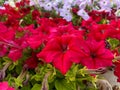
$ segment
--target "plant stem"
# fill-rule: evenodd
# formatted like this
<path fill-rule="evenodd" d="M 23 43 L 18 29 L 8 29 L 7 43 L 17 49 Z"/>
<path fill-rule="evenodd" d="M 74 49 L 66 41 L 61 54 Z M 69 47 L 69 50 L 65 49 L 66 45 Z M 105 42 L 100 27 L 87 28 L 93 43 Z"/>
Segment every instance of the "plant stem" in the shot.
<path fill-rule="evenodd" d="M 107 80 L 103 79 L 98 79 L 96 83 L 98 88 L 98 90 L 112 90 L 112 86 L 111 85 Z"/>
<path fill-rule="evenodd" d="M 107 70 L 107 68 L 102 68 L 98 69 L 90 69 L 86 70 L 86 73 L 91 74 L 96 74 L 97 75 L 105 73 Z"/>
<path fill-rule="evenodd" d="M 6 75 L 6 73 L 5 73 L 8 68 L 12 63 L 13 62 L 8 62 L 2 69 L 1 71 L 0 69 L 0 81 L 4 79 Z"/>
<path fill-rule="evenodd" d="M 78 86 L 77 90 L 80 90 L 80 86 Z"/>
<path fill-rule="evenodd" d="M 42 84 L 42 86 L 41 90 L 49 90 L 48 81 L 48 77 L 50 76 L 51 72 L 49 72 L 45 74 Z"/>
<path fill-rule="evenodd" d="M 23 67 L 23 68 L 20 74 L 17 78 L 23 80 L 23 79 L 27 73 L 27 71 L 26 67 Z"/>
<path fill-rule="evenodd" d="M 13 63 L 11 61 L 9 62 L 4 66 L 2 70 L 5 71 L 9 68 L 8 67 Z"/>

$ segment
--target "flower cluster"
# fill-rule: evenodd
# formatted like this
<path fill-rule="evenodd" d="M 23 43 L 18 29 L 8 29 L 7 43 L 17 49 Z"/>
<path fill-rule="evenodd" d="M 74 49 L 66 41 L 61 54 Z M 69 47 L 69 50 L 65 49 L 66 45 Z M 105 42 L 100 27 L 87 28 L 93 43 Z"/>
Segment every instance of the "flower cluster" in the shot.
<path fill-rule="evenodd" d="M 41 7 L 45 9 L 46 10 L 50 11 L 54 10 L 58 13 L 61 15 L 59 16 L 61 16 L 68 21 L 71 21 L 73 16 L 72 12 L 70 11 L 74 8 L 78 9 L 77 10 L 77 13 L 75 13 L 83 18 L 83 19 L 87 20 L 91 17 L 88 15 L 88 11 L 86 11 L 90 9 L 89 8 L 92 10 L 104 11 L 107 12 L 111 13 L 113 8 L 117 9 L 116 10 L 116 16 L 119 16 L 120 1 L 118 0 L 83 0 L 85 1 L 81 0 L 70 0 L 66 1 L 62 0 L 37 0 L 35 1 L 31 0 L 30 3 L 31 1 L 31 5 L 36 5 L 36 3 Z"/>
<path fill-rule="evenodd" d="M 120 65 L 118 58 L 120 53 L 119 49 L 120 45 L 120 18 L 116 16 L 115 12 L 120 9 L 119 8 L 118 0 L 113 1 L 109 0 L 70 0 L 66 1 L 58 0 L 41 0 L 33 2 L 35 0 L 22 0 L 17 2 L 12 6 L 8 4 L 4 4 L 0 11 L 0 57 L 1 63 L 6 63 L 0 65 L 1 70 L 0 75 L 0 80 L 5 81 L 3 80 L 8 80 L 16 89 L 21 88 L 25 88 L 22 86 L 27 84 L 30 89 L 38 86 L 42 88 L 49 88 L 45 87 L 46 83 L 53 84 L 55 83 L 55 85 L 51 85 L 50 90 L 56 89 L 54 90 L 59 90 L 57 86 L 59 82 L 58 83 L 59 78 L 67 77 L 65 79 L 69 77 L 71 79 L 72 78 L 73 82 L 77 83 L 77 79 L 73 80 L 73 77 L 77 78 L 77 74 L 80 78 L 84 78 L 80 83 L 84 83 L 87 79 L 90 82 L 89 78 L 86 79 L 84 77 L 93 77 L 85 74 L 88 72 L 79 73 L 83 68 L 95 70 L 102 68 L 106 68 L 111 67 L 115 64 L 115 75 L 118 76 L 118 81 L 120 81 L 120 73 L 119 69 Z M 48 78 L 50 73 L 53 73 L 50 78 Z M 46 79 L 49 79 L 52 81 L 47 82 Z M 74 90 L 68 88 L 64 90 Z M 75 74 L 72 72 L 75 68 Z M 40 86 L 35 84 L 39 82 Z M 2 89 L 2 83 L 0 86 Z M 73 76 L 71 77 L 71 72 Z M 4 90 L 9 90 L 8 88 Z M 5 86 L 7 85 L 5 82 Z"/>

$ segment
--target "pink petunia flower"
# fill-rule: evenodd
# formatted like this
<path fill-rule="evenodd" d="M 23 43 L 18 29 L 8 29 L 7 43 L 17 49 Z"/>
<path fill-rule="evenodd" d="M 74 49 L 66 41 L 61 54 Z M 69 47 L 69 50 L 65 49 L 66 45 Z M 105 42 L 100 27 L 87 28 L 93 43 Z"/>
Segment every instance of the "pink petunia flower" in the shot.
<path fill-rule="evenodd" d="M 0 82 L 0 90 L 16 90 L 13 88 L 8 85 L 8 82 Z"/>

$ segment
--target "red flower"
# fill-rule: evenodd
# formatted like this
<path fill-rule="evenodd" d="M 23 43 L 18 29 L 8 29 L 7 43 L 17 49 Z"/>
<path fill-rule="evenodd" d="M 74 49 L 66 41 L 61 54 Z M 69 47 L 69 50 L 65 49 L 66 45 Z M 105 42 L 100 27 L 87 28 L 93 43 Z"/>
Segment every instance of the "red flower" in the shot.
<path fill-rule="evenodd" d="M 27 41 L 29 45 L 32 49 L 38 49 L 36 48 L 40 47 L 40 45 L 41 45 L 43 41 L 41 35 L 34 35 L 32 36 L 27 39 Z"/>
<path fill-rule="evenodd" d="M 89 40 L 85 41 L 75 40 L 77 41 L 73 43 L 72 47 L 74 47 L 74 50 L 80 54 L 80 61 L 81 61 L 80 63 L 85 66 L 87 66 L 87 68 L 93 69 L 97 69 L 103 67 L 111 66 L 112 64 L 113 55 L 111 51 L 105 48 L 105 44 L 104 41 L 98 42 L 97 42 L 93 40 Z"/>
<path fill-rule="evenodd" d="M 51 27 L 50 29 L 49 24 L 46 28 L 46 25 L 41 25 L 41 26 L 34 30 L 35 31 L 31 33 L 33 34 L 27 38 L 27 41 L 31 48 L 33 49 L 37 49 L 42 43 L 46 43 L 48 41 L 49 37 L 50 36 L 53 31 L 54 33 L 54 29 Z"/>
<path fill-rule="evenodd" d="M 0 22 L 0 33 L 3 33 L 7 31 L 8 29 L 4 24 Z"/>
<path fill-rule="evenodd" d="M 19 6 L 24 7 L 26 6 L 24 5 L 29 5 L 30 1 L 31 0 L 20 0 L 22 1 L 15 3 L 17 4 L 15 5 L 21 7 Z"/>
<path fill-rule="evenodd" d="M 49 37 L 50 39 L 56 37 L 61 37 L 62 36 L 63 37 L 67 35 L 70 36 L 74 37 L 78 37 L 82 38 L 82 32 L 78 30 L 75 29 L 72 24 L 67 24 L 69 25 L 62 25 L 58 27 L 56 27 L 56 32 L 52 32 L 50 36 Z"/>
<path fill-rule="evenodd" d="M 23 51 L 27 46 L 28 48 L 28 45 L 26 41 L 25 42 L 25 37 L 20 37 L 22 38 L 15 39 L 15 40 L 8 43 L 10 46 L 9 45 L 10 48 L 8 56 L 12 61 L 16 61 L 20 59 L 22 56 Z"/>
<path fill-rule="evenodd" d="M 0 23 L 0 41 L 4 41 L 5 42 L 10 40 L 10 41 L 14 39 L 15 33 L 13 29 L 8 29 L 4 24 Z"/>
<path fill-rule="evenodd" d="M 8 47 L 6 45 L 0 44 L 0 57 L 2 57 L 6 55 L 8 51 Z"/>
<path fill-rule="evenodd" d="M 38 10 L 34 10 L 33 12 L 32 10 L 32 19 L 35 20 L 38 18 L 36 17 L 40 17 L 40 12 Z"/>
<path fill-rule="evenodd" d="M 27 38 L 27 41 L 29 45 L 32 49 L 36 49 L 43 43 L 45 44 L 50 40 L 54 38 L 68 35 L 69 36 L 76 37 L 80 37 L 81 39 L 82 35 L 82 32 L 78 30 L 75 29 L 71 23 L 69 24 L 68 24 L 63 20 L 59 19 L 57 19 L 61 21 L 61 23 L 56 21 L 57 20 L 52 20 L 44 18 L 45 19 L 40 19 L 39 24 L 41 25 L 37 28 L 32 30 L 30 30 L 31 35 Z M 66 24 L 68 25 L 63 25 Z"/>
<path fill-rule="evenodd" d="M 5 9 L 3 12 L 3 15 L 7 18 L 4 23 L 6 24 L 6 26 L 14 28 L 12 27 L 18 27 L 20 23 L 20 20 L 26 15 L 30 13 L 30 7 L 26 7 L 26 6 L 29 1 L 30 0 L 22 0 L 22 1 L 16 4 L 16 8 L 12 7 L 8 4 L 6 4 L 4 5 Z"/>
<path fill-rule="evenodd" d="M 54 18 L 53 21 L 54 23 L 60 26 L 62 25 L 66 25 L 70 23 L 65 20 L 66 19 L 60 18 Z"/>
<path fill-rule="evenodd" d="M 79 9 L 77 7 L 73 7 L 72 10 L 73 13 L 76 14 L 77 14 L 77 13 Z"/>
<path fill-rule="evenodd" d="M 26 65 L 27 63 L 27 67 L 31 69 L 32 69 L 36 68 L 38 64 L 38 60 L 35 53 L 33 53 L 31 57 L 28 58 L 25 62 Z"/>
<path fill-rule="evenodd" d="M 72 37 L 73 38 L 74 37 L 67 36 L 63 36 L 65 37 L 57 38 L 50 40 L 42 51 L 42 53 L 41 51 L 38 55 L 37 54 L 38 58 L 45 60 L 44 61 L 48 63 L 53 63 L 54 66 L 61 71 L 62 74 L 65 74 L 70 68 L 73 62 L 74 62 L 78 63 L 79 61 L 78 54 L 72 50 L 73 46 L 72 48 L 71 45 L 73 41 Z"/>
<path fill-rule="evenodd" d="M 12 61 L 16 61 L 22 57 L 22 50 L 13 48 L 14 49 L 11 49 L 8 55 L 8 56 Z"/>
<path fill-rule="evenodd" d="M 56 18 L 52 19 L 46 18 L 37 18 L 37 23 L 41 25 L 41 24 L 44 25 L 55 27 L 57 25 L 58 26 L 65 25 L 69 24 L 67 21 L 62 18 Z"/>
<path fill-rule="evenodd" d="M 8 30 L 5 32 L 0 33 L 0 41 L 5 42 L 12 41 L 14 39 L 15 33 L 13 30 Z"/>
<path fill-rule="evenodd" d="M 109 37 L 120 39 L 120 20 L 116 20 L 118 21 L 114 20 L 110 22 L 109 27 L 111 28 L 108 32 Z"/>
<path fill-rule="evenodd" d="M 8 85 L 8 82 L 0 82 L 0 90 L 16 90 L 13 88 Z"/>
<path fill-rule="evenodd" d="M 97 24 L 91 17 L 90 19 L 86 20 L 82 20 L 81 25 L 82 29 L 88 30 L 92 28 L 91 27 L 91 26 Z M 89 32 L 90 31 L 88 31 L 88 32 Z"/>
<path fill-rule="evenodd" d="M 89 30 L 89 32 L 87 36 L 88 36 L 88 40 L 90 38 L 97 40 L 95 41 L 105 40 L 108 36 L 108 32 L 111 28 L 110 29 L 109 25 L 105 24 L 93 24 Z"/>
<path fill-rule="evenodd" d="M 103 19 L 109 16 L 109 13 L 104 11 L 91 10 L 93 11 L 89 12 L 88 12 L 91 17 L 95 22 L 99 22 Z"/>

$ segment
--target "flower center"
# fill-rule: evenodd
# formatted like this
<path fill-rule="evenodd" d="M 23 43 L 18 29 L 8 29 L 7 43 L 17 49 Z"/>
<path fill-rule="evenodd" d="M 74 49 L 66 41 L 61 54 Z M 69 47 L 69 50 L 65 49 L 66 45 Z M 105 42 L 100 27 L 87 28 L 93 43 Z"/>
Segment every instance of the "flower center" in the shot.
<path fill-rule="evenodd" d="M 41 32 L 45 35 L 48 35 L 50 33 L 46 30 L 45 30 Z"/>
<path fill-rule="evenodd" d="M 96 54 L 95 53 L 91 53 L 90 55 L 92 58 L 96 58 Z"/>
<path fill-rule="evenodd" d="M 67 35 L 69 33 L 67 31 L 63 31 L 62 33 L 61 31 L 61 35 Z"/>
<path fill-rule="evenodd" d="M 68 46 L 66 45 L 62 45 L 62 52 L 66 52 L 68 50 Z"/>

